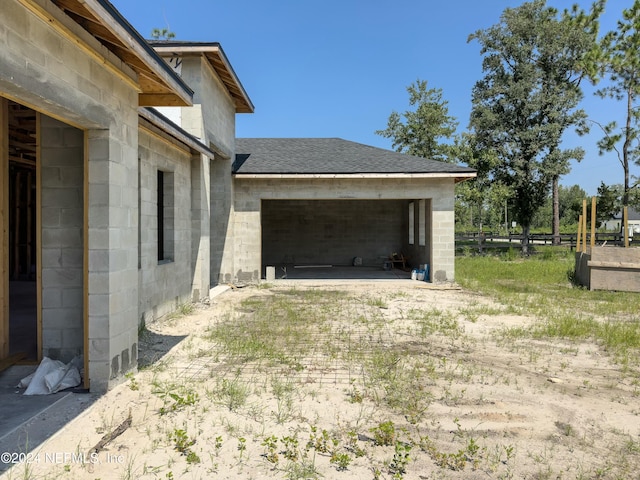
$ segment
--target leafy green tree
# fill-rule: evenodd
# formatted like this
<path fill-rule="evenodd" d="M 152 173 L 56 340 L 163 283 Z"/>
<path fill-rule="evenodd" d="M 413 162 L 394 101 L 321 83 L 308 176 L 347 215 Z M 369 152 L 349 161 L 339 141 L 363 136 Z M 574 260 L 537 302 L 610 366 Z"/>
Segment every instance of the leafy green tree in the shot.
<path fill-rule="evenodd" d="M 560 186 L 560 222 L 562 226 L 574 226 L 578 224 L 579 217 L 582 212 L 582 206 L 583 200 L 587 198 L 587 193 L 582 188 L 576 185 L 569 187 Z"/>
<path fill-rule="evenodd" d="M 624 102 L 625 114 L 625 124 L 621 127 L 614 121 L 602 127 L 605 135 L 598 143 L 601 155 L 605 152 L 615 152 L 622 166 L 624 174 L 624 180 L 622 201 L 623 205 L 629 205 L 632 187 L 638 189 L 638 182 L 634 186 L 630 186 L 630 166 L 633 162 L 640 166 L 640 106 L 638 102 L 640 95 L 640 34 L 638 30 L 640 24 L 640 0 L 635 0 L 631 8 L 624 10 L 615 30 L 607 33 L 600 42 L 601 51 L 600 66 L 601 73 L 609 79 L 609 84 L 595 93 L 604 98 L 612 98 Z"/>
<path fill-rule="evenodd" d="M 602 182 L 601 183 L 597 190 L 597 196 L 596 219 L 599 227 L 604 222 L 612 218 L 621 211 L 622 207 L 623 187 L 619 185 L 608 186 Z M 589 210 L 589 221 L 591 214 Z"/>
<path fill-rule="evenodd" d="M 470 219 L 474 218 L 476 222 L 470 222 L 471 227 L 481 227 L 486 226 L 493 230 L 501 228 L 504 224 L 504 211 L 505 203 L 511 200 L 513 192 L 504 184 L 492 180 L 488 174 L 488 170 L 497 160 L 492 151 L 483 150 L 478 146 L 475 135 L 468 133 L 464 133 L 456 137 L 453 144 L 450 148 L 450 155 L 460 161 L 477 170 L 478 174 L 475 180 L 460 183 L 456 185 L 456 206 L 457 210 L 464 209 Z M 459 215 L 466 220 L 467 215 Z"/>
<path fill-rule="evenodd" d="M 580 214 L 582 214 L 582 203 L 584 199 L 588 198 L 587 193 L 579 185 L 568 186 L 559 185 L 558 190 L 558 200 L 559 222 L 561 231 L 565 233 L 571 232 L 575 233 Z M 541 229 L 547 232 L 553 213 L 553 198 L 549 194 L 544 204 L 537 212 L 532 223 L 532 227 Z"/>
<path fill-rule="evenodd" d="M 151 38 L 155 40 L 170 40 L 174 38 L 175 38 L 175 33 L 170 31 L 166 28 L 158 29 L 159 28 L 154 28 L 151 33 Z"/>
<path fill-rule="evenodd" d="M 582 160 L 584 152 L 581 148 L 560 149 L 562 134 L 572 126 L 581 133 L 587 130 L 585 111 L 577 108 L 582 96 L 580 82 L 585 76 L 585 57 L 592 51 L 595 40 L 594 26 L 604 1 L 595 4 L 590 15 L 576 9 L 565 13 L 558 19 L 558 10 L 546 6 L 545 0 L 535 0 L 514 8 L 507 8 L 502 14 L 500 23 L 470 35 L 469 41 L 476 40 L 480 43 L 485 77 L 474 85 L 472 96 L 472 110 L 470 123 L 480 147 L 493 152 L 498 160 L 487 168 L 490 178 L 511 188 L 513 192 L 512 211 L 523 232 L 522 253 L 528 253 L 528 236 L 535 213 L 544 203 L 551 186 L 559 176 L 569 171 L 569 160 Z"/>
<path fill-rule="evenodd" d="M 392 148 L 397 151 L 429 159 L 444 161 L 450 161 L 451 157 L 448 153 L 448 145 L 442 141 L 450 138 L 455 132 L 457 125 L 456 119 L 448 114 L 448 102 L 444 100 L 441 89 L 427 88 L 427 81 L 418 80 L 407 88 L 409 95 L 409 103 L 415 109 L 406 111 L 402 115 L 394 111 L 389 116 L 386 130 L 376 130 L 376 134 L 393 140 Z"/>

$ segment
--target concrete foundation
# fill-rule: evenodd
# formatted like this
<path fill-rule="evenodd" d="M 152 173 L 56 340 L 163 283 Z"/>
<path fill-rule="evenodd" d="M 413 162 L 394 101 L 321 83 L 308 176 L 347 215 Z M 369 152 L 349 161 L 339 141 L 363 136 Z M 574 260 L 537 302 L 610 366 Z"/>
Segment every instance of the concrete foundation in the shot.
<path fill-rule="evenodd" d="M 640 249 L 636 248 L 604 247 L 594 247 L 585 252 L 576 252 L 576 278 L 579 284 L 587 287 L 591 290 L 602 290 L 621 291 L 640 292 Z"/>

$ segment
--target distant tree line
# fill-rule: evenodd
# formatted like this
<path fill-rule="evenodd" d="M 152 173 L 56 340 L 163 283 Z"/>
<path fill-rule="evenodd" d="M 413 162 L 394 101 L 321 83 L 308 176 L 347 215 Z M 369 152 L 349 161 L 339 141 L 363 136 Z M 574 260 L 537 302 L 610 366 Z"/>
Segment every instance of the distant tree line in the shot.
<path fill-rule="evenodd" d="M 520 227 L 512 228 L 514 218 L 509 200 L 502 197 L 486 198 L 469 202 L 467 196 L 459 195 L 459 189 L 456 198 L 455 215 L 457 231 L 477 231 L 481 229 L 498 233 L 516 232 L 520 231 Z M 559 185 L 558 190 L 559 206 L 559 225 L 561 233 L 576 233 L 579 217 L 582 213 L 583 200 L 589 198 L 586 192 L 578 185 L 568 186 Z M 602 229 L 605 222 L 621 212 L 623 204 L 623 193 L 624 189 L 622 184 L 608 185 L 601 183 L 597 191 L 596 228 Z M 543 204 L 537 211 L 532 220 L 531 227 L 532 231 L 550 233 L 553 214 L 553 200 L 552 195 L 548 193 Z M 640 190 L 634 189 L 630 198 L 628 205 L 640 211 Z M 587 202 L 587 222 L 590 226 L 591 212 L 591 202 Z"/>

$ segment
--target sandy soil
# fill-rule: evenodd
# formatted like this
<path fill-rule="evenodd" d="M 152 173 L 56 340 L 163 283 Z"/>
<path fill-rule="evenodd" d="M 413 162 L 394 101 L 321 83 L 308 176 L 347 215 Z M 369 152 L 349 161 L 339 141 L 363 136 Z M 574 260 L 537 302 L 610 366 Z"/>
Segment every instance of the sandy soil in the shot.
<path fill-rule="evenodd" d="M 284 294 L 291 287 L 285 284 L 266 289 L 247 287 L 229 291 L 189 315 L 151 324 L 139 349 L 144 368 L 104 396 L 38 450 L 39 461 L 15 467 L 2 478 L 46 478 L 101 479 L 154 478 L 159 479 L 313 478 L 314 472 L 326 479 L 545 478 L 640 478 L 640 386 L 632 373 L 623 369 L 596 345 L 504 337 L 504 328 L 530 326 L 537 319 L 515 314 L 483 297 L 456 288 L 430 287 L 420 282 L 326 283 L 296 283 L 296 291 L 327 289 L 348 292 L 347 305 L 335 310 L 344 315 L 317 331 L 310 329 L 305 356 L 296 365 L 247 361 L 227 354 L 206 335 L 211 326 L 252 316 L 245 300 Z M 345 337 L 358 353 L 370 347 L 378 356 L 359 356 L 347 362 Z M 381 424 L 390 421 L 394 431 L 389 445 L 381 445 Z M 121 425 L 123 432 L 96 452 L 93 447 Z M 334 338 L 337 351 L 332 355 L 323 350 Z M 391 373 L 379 386 L 371 379 L 383 378 L 384 370 Z"/>

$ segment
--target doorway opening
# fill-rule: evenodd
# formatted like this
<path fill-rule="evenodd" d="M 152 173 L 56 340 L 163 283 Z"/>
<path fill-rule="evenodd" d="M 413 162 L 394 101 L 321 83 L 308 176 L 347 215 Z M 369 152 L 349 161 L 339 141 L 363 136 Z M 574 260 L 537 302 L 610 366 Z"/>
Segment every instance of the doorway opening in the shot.
<path fill-rule="evenodd" d="M 5 165 L 8 171 L 1 172 L 8 177 L 8 192 L 4 193 L 7 200 L 8 220 L 7 238 L 4 244 L 8 246 L 8 279 L 9 318 L 8 327 L 8 356 L 20 356 L 22 361 L 38 361 L 37 279 L 37 234 L 36 206 L 37 194 L 36 170 L 37 162 L 37 115 L 35 111 L 12 101 L 8 101 L 8 161 Z"/>

